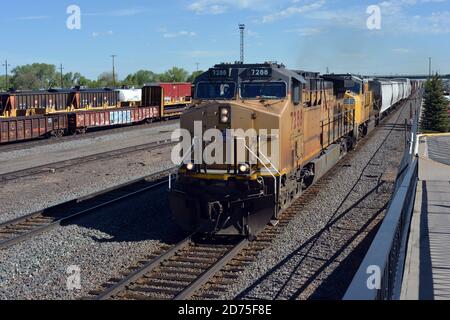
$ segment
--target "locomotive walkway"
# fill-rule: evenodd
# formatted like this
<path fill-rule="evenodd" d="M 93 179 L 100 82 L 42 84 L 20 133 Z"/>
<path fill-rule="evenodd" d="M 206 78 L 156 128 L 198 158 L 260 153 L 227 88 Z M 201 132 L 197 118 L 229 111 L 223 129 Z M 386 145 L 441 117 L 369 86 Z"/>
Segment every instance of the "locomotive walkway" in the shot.
<path fill-rule="evenodd" d="M 447 135 L 434 135 L 421 137 L 419 148 L 419 182 L 417 187 L 415 204 L 408 244 L 401 298 L 408 300 L 450 300 L 450 134 Z"/>

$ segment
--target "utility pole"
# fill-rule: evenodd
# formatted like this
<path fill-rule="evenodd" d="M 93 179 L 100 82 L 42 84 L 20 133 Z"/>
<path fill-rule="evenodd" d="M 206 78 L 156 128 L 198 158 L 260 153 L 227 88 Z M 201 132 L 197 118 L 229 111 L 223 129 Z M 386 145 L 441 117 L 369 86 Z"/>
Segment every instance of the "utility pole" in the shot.
<path fill-rule="evenodd" d="M 8 91 L 9 87 L 8 89 L 9 84 L 8 79 L 8 68 L 10 65 L 8 64 L 8 60 L 5 60 L 5 62 L 2 66 L 6 67 L 5 68 L 5 91 Z"/>
<path fill-rule="evenodd" d="M 201 64 L 197 62 L 196 65 L 196 70 L 198 73 L 199 69 L 199 64 Z"/>
<path fill-rule="evenodd" d="M 64 87 L 63 78 L 63 71 L 64 69 L 62 64 L 60 64 L 60 77 L 61 89 L 65 88 Z"/>
<path fill-rule="evenodd" d="M 112 63 L 113 63 L 112 67 L 113 67 L 112 71 L 113 81 L 113 85 L 114 89 L 116 86 L 115 71 L 115 58 L 118 56 L 116 55 L 111 55 L 112 59 Z"/>
<path fill-rule="evenodd" d="M 244 38 L 245 28 L 245 24 L 241 24 L 239 25 L 240 35 L 240 61 L 243 65 L 244 63 Z"/>

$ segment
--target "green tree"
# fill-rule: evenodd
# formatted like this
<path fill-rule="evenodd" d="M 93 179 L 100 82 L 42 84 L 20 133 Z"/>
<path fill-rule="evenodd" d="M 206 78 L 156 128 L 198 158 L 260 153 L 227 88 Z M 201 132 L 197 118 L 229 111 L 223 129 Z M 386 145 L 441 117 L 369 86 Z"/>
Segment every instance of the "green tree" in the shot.
<path fill-rule="evenodd" d="M 116 86 L 120 86 L 120 83 L 118 79 L 117 74 L 115 76 L 115 81 L 114 81 L 112 72 L 105 72 L 99 75 L 96 83 L 93 83 L 93 86 L 96 87 L 110 87 L 110 88 L 114 87 L 114 83 Z"/>
<path fill-rule="evenodd" d="M 173 68 L 167 71 L 160 76 L 160 81 L 165 82 L 186 82 L 187 78 L 188 78 L 189 74 L 186 70 L 177 67 L 173 67 Z"/>
<path fill-rule="evenodd" d="M 197 77 L 204 73 L 204 71 L 196 71 L 194 72 L 188 77 L 187 82 L 189 82 L 193 83 Z"/>
<path fill-rule="evenodd" d="M 444 95 L 444 89 L 442 81 L 437 74 L 428 80 L 425 86 L 424 103 L 423 113 L 422 116 L 421 127 L 424 132 L 447 132 L 449 127 L 448 110 L 448 102 Z"/>
<path fill-rule="evenodd" d="M 160 81 L 159 80 L 159 75 L 151 71 L 147 70 L 140 70 L 135 73 L 129 75 L 121 82 L 125 85 L 130 86 L 136 86 L 141 87 L 147 84 Z"/>
<path fill-rule="evenodd" d="M 6 87 L 6 77 L 4 75 L 0 75 L 0 91 L 7 91 L 9 88 Z"/>
<path fill-rule="evenodd" d="M 58 86 L 59 80 L 58 74 L 54 65 L 39 63 L 35 63 L 30 65 L 18 66 L 12 70 L 12 74 L 11 83 L 14 88 L 24 90 L 29 90 L 46 89 Z"/>

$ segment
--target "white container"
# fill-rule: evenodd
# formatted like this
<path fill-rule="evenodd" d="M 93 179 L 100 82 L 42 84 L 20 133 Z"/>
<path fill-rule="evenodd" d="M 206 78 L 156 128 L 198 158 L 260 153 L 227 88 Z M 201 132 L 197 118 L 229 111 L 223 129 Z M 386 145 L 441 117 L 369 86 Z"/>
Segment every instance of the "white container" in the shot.
<path fill-rule="evenodd" d="M 142 99 L 142 90 L 140 89 L 120 89 L 119 92 L 119 101 L 122 102 L 140 102 Z"/>

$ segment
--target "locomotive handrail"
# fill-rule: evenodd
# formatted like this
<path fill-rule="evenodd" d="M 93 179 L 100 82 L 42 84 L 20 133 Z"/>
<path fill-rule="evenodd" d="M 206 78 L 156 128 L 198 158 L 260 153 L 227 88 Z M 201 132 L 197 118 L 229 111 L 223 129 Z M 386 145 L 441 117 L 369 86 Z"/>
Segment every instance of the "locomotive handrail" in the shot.
<path fill-rule="evenodd" d="M 276 197 L 278 193 L 278 191 L 277 193 L 278 183 L 277 178 L 272 172 L 267 165 L 263 162 L 261 158 L 252 151 L 247 145 L 245 138 L 236 138 L 239 140 L 244 140 L 244 145 L 247 150 L 254 156 L 257 158 L 257 159 L 265 168 L 273 178 L 274 180 L 274 191 Z M 259 154 L 261 154 L 275 171 L 277 172 L 281 179 L 281 174 L 271 161 L 259 150 Z M 277 205 L 275 208 L 275 212 L 277 212 Z"/>

